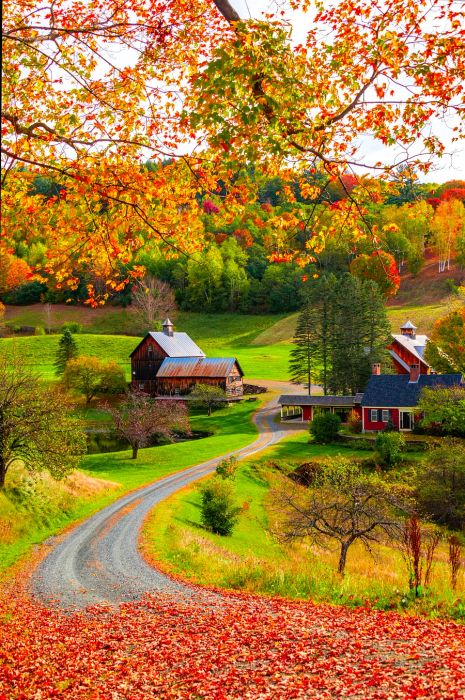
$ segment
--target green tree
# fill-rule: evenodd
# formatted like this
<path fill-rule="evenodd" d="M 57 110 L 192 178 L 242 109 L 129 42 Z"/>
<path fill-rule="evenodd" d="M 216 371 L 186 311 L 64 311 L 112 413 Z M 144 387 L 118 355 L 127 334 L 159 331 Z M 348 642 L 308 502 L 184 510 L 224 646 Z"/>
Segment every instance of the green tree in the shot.
<path fill-rule="evenodd" d="M 240 508 L 235 505 L 233 488 L 230 481 L 213 477 L 200 486 L 201 500 L 201 518 L 203 525 L 214 533 L 226 536 L 231 533 L 238 519 Z"/>
<path fill-rule="evenodd" d="M 123 393 L 126 389 L 126 382 L 124 372 L 118 364 L 114 361 L 104 362 L 93 356 L 80 356 L 69 361 L 63 375 L 63 381 L 64 385 L 84 395 L 87 405 L 89 405 L 92 399 L 99 394 L 114 393 Z"/>
<path fill-rule="evenodd" d="M 293 340 L 293 346 L 290 352 L 289 372 L 292 381 L 298 383 L 303 383 L 307 385 L 309 396 L 311 393 L 312 373 L 316 362 L 319 345 L 318 327 L 319 318 L 318 309 L 314 307 L 309 303 L 306 303 L 299 314 Z"/>
<path fill-rule="evenodd" d="M 78 355 L 78 350 L 76 342 L 70 330 L 66 328 L 59 340 L 58 347 L 55 358 L 55 374 L 59 376 L 63 375 L 69 360 L 76 358 Z"/>
<path fill-rule="evenodd" d="M 309 431 L 313 438 L 314 442 L 321 444 L 325 444 L 333 442 L 337 439 L 341 424 L 341 419 L 337 414 L 326 411 L 315 415 L 309 426 Z"/>
<path fill-rule="evenodd" d="M 424 414 L 421 424 L 427 428 L 433 426 L 440 426 L 443 433 L 447 435 L 465 435 L 465 387 L 460 385 L 452 387 L 426 387 L 422 390 L 418 404 L 418 410 Z"/>
<path fill-rule="evenodd" d="M 384 466 L 391 468 L 400 462 L 406 444 L 403 434 L 396 432 L 380 432 L 377 436 L 375 446 L 378 457 Z"/>
<path fill-rule="evenodd" d="M 56 479 L 61 478 L 78 466 L 81 456 L 86 451 L 86 440 L 79 421 L 71 415 L 66 397 L 55 388 L 45 387 L 37 376 L 24 369 L 24 364 L 18 360 L 0 359 L 0 489 L 4 486 L 5 478 L 9 468 L 14 461 L 20 460 L 28 471 L 40 471 L 47 470 Z"/>
<path fill-rule="evenodd" d="M 234 238 L 229 238 L 220 246 L 220 251 L 224 262 L 223 267 L 222 282 L 224 302 L 223 305 L 225 309 L 232 312 L 245 306 L 250 285 L 245 268 L 247 260 L 247 256 Z"/>
<path fill-rule="evenodd" d="M 209 311 L 218 310 L 218 306 L 221 293 L 222 283 L 222 278 L 224 270 L 224 263 L 219 248 L 213 244 L 203 256 L 196 255 L 189 259 L 187 267 L 187 287 L 186 292 L 188 301 L 193 308 L 202 309 Z"/>
<path fill-rule="evenodd" d="M 363 282 L 346 272 L 336 283 L 332 297 L 331 356 L 328 384 L 331 391 L 342 394 L 355 393 L 363 389 L 370 375 L 372 364 L 386 358 L 386 347 L 391 337 L 390 330 L 383 298 L 376 284 L 369 280 Z"/>
<path fill-rule="evenodd" d="M 208 415 L 210 416 L 213 408 L 218 406 L 219 403 L 223 403 L 227 397 L 226 392 L 221 387 L 213 385 L 198 383 L 195 386 L 189 395 L 194 405 L 197 405 L 206 408 Z"/>
<path fill-rule="evenodd" d="M 440 446 L 430 452 L 424 461 L 419 462 L 412 476 L 412 485 L 415 491 L 418 503 L 423 513 L 439 524 L 445 525 L 450 528 L 460 530 L 465 528 L 465 446 L 461 440 L 453 439 L 446 439 Z"/>

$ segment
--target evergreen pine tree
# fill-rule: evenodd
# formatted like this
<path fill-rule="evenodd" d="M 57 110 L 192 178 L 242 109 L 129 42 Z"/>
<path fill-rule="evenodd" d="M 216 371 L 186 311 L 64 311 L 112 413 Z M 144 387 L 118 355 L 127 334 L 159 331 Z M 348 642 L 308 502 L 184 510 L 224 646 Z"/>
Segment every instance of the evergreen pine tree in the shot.
<path fill-rule="evenodd" d="M 334 323 L 332 327 L 331 350 L 331 365 L 329 385 L 332 392 L 346 394 L 363 390 L 370 375 L 372 363 L 383 361 L 386 356 L 386 347 L 390 338 L 390 331 L 383 298 L 377 285 L 371 281 L 362 281 L 347 273 L 339 279 L 334 292 Z"/>
<path fill-rule="evenodd" d="M 310 297 L 313 301 L 318 313 L 318 317 L 315 327 L 317 334 L 317 349 L 315 358 L 318 368 L 314 376 L 323 387 L 324 396 L 328 394 L 329 386 L 329 380 L 331 368 L 331 345 L 334 333 L 334 291 L 337 280 L 335 274 L 326 274 L 321 277 L 313 289 Z"/>
<path fill-rule="evenodd" d="M 290 357 L 289 370 L 292 381 L 307 384 L 308 388 L 308 394 L 311 395 L 311 384 L 312 374 L 318 349 L 318 309 L 307 302 L 304 305 L 298 317 L 295 333 L 293 340 L 293 346 L 290 352 Z"/>
<path fill-rule="evenodd" d="M 77 345 L 69 329 L 66 328 L 60 338 L 55 359 L 55 373 L 60 376 L 64 373 L 67 364 L 69 360 L 78 357 L 78 352 Z"/>

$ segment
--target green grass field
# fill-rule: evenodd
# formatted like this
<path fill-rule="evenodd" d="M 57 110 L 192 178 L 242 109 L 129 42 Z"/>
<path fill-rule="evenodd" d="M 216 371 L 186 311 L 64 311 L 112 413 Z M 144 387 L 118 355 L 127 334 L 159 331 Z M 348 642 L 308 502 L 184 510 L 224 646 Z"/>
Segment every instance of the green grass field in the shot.
<path fill-rule="evenodd" d="M 84 489 L 79 485 L 74 489 L 69 489 L 63 484 L 46 477 L 37 481 L 20 471 L 7 478 L 5 491 L 0 493 L 0 571 L 8 567 L 33 546 L 59 531 L 64 527 L 97 511 L 126 492 L 156 480 L 168 474 L 202 462 L 230 450 L 238 449 L 253 441 L 257 431 L 251 420 L 252 414 L 260 404 L 256 402 L 243 402 L 214 412 L 211 417 L 195 412 L 191 418 L 192 430 L 211 432 L 209 437 L 192 441 L 143 449 L 135 462 L 128 451 L 85 456 L 82 463 L 83 474 L 105 481 L 105 483 L 84 482 Z M 89 416 L 94 419 L 98 417 L 93 410 Z"/>
<path fill-rule="evenodd" d="M 257 459 L 242 462 L 234 481 L 237 503 L 241 508 L 239 520 L 231 536 L 223 537 L 209 532 L 202 527 L 200 513 L 200 494 L 196 485 L 182 490 L 157 506 L 145 523 L 142 538 L 143 548 L 148 557 L 169 571 L 195 583 L 233 590 L 243 590 L 263 595 L 275 595 L 352 605 L 362 605 L 369 601 L 375 607 L 383 609 L 401 609 L 407 606 L 419 613 L 430 615 L 450 615 L 460 618 L 464 615 L 461 597 L 465 592 L 465 574 L 461 573 L 456 593 L 449 586 L 446 544 L 440 546 L 433 564 L 430 594 L 416 601 L 408 597 L 408 572 L 399 548 L 387 544 L 375 545 L 373 556 L 356 542 L 349 551 L 346 574 L 343 579 L 336 573 L 338 552 L 334 546 L 327 549 L 313 546 L 304 540 L 290 544 L 280 543 L 273 534 L 279 519 L 271 498 L 272 488 L 282 488 L 286 481 L 271 466 L 278 461 L 291 466 L 313 458 L 338 454 L 348 457 L 366 457 L 372 454 L 333 446 L 320 446 L 309 444 L 307 434 L 301 433 L 281 442 L 265 452 Z"/>
<path fill-rule="evenodd" d="M 209 356 L 233 356 L 238 358 L 247 379 L 287 380 L 289 356 L 297 315 L 268 315 L 204 314 L 181 312 L 176 319 L 176 328 L 188 333 Z M 75 335 L 81 354 L 95 355 L 102 359 L 117 361 L 124 368 L 128 381 L 130 377 L 129 353 L 136 347 L 141 335 L 120 335 L 134 332 L 134 318 L 130 310 L 110 308 L 93 310 L 87 308 L 59 305 L 52 314 L 56 322 L 74 321 L 82 324 L 84 333 Z M 54 379 L 54 362 L 59 336 L 58 335 L 7 338 L 0 341 L 0 349 L 10 353 L 14 352 L 48 381 Z M 409 318 L 417 325 L 420 333 L 429 333 L 437 319 L 447 313 L 452 306 L 461 302 L 456 299 L 446 300 L 424 306 L 418 305 L 388 306 L 388 317 L 394 332 Z M 29 307 L 8 307 L 7 319 L 18 324 L 35 325 L 43 324 L 43 307 L 39 304 Z"/>
<path fill-rule="evenodd" d="M 181 314 L 176 327 L 188 333 L 208 356 L 232 356 L 237 357 L 247 378 L 286 380 L 290 342 L 270 343 L 259 345 L 252 344 L 257 337 L 273 328 L 274 324 L 282 320 L 283 316 L 244 316 L 223 314 L 217 315 Z M 54 363 L 60 335 L 48 335 L 11 337 L 0 340 L 0 351 L 16 355 L 48 381 L 55 379 Z M 130 377 L 130 364 L 129 355 L 141 338 L 134 336 L 83 333 L 74 335 L 81 355 L 95 355 L 104 360 L 115 360 L 124 368 L 128 381 Z"/>

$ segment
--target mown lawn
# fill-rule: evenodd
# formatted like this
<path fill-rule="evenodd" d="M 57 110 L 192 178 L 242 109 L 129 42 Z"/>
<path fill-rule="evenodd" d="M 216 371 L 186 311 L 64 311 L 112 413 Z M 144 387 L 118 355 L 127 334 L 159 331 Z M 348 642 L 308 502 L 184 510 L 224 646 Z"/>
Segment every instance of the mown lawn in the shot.
<path fill-rule="evenodd" d="M 292 598 L 310 598 L 316 601 L 361 605 L 368 601 L 374 606 L 384 609 L 411 607 L 417 612 L 434 615 L 450 614 L 465 618 L 465 611 L 460 601 L 465 593 L 465 576 L 462 571 L 456 593 L 450 588 L 447 561 L 447 544 L 440 545 L 433 566 L 431 592 L 415 603 L 409 593 L 407 568 L 399 547 L 386 544 L 374 545 L 373 555 L 356 542 L 349 552 L 346 575 L 343 579 L 337 574 L 337 548 L 321 549 L 304 540 L 289 544 L 282 543 L 273 535 L 280 517 L 271 497 L 272 488 L 284 488 L 287 481 L 274 467 L 277 463 L 288 466 L 315 458 L 340 454 L 347 457 L 369 457 L 374 453 L 335 446 L 310 445 L 306 434 L 299 434 L 281 442 L 254 459 L 242 463 L 234 481 L 237 503 L 241 508 L 239 520 L 231 536 L 223 537 L 209 532 L 202 527 L 200 513 L 200 495 L 196 484 L 179 492 L 157 506 L 145 523 L 143 534 L 143 547 L 149 557 L 170 571 L 194 582 L 217 587 Z"/>
<path fill-rule="evenodd" d="M 252 341 L 263 328 L 274 324 L 277 317 L 234 316 L 212 316 L 188 314 L 186 324 L 179 323 L 178 327 L 189 334 L 208 356 L 237 357 L 245 374 L 246 379 L 261 379 L 286 380 L 290 347 L 290 343 L 282 343 L 263 345 L 251 345 Z M 49 381 L 55 380 L 54 365 L 60 334 L 51 335 L 12 337 L 1 340 L 0 352 L 17 355 L 25 364 Z M 80 355 L 95 355 L 103 360 L 114 360 L 124 368 L 128 382 L 130 379 L 130 354 L 141 338 L 132 336 L 83 333 L 74 335 Z"/>
<path fill-rule="evenodd" d="M 97 490 L 92 483 L 86 484 L 90 492 L 80 498 L 79 489 L 70 494 L 60 483 L 47 480 L 34 485 L 34 481 L 25 475 L 19 475 L 10 489 L 7 481 L 7 488 L 0 495 L 0 571 L 6 569 L 34 545 L 59 532 L 62 528 L 95 512 L 125 493 L 169 474 L 202 462 L 228 451 L 241 448 L 254 440 L 257 430 L 250 418 L 260 403 L 247 401 L 216 412 L 210 417 L 196 412 L 191 418 L 192 430 L 212 432 L 211 436 L 199 440 L 142 449 L 137 460 L 131 460 L 129 451 L 85 456 L 82 463 L 83 474 L 112 483 L 102 483 Z"/>

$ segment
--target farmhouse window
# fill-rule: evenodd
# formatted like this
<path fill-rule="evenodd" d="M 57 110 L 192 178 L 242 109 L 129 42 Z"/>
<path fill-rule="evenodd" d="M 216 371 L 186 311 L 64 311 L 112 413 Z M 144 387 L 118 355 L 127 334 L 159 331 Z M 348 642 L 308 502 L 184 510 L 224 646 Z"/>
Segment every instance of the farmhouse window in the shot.
<path fill-rule="evenodd" d="M 378 410 L 376 409 L 371 409 L 370 412 L 370 421 L 373 422 L 377 422 L 378 420 Z"/>
<path fill-rule="evenodd" d="M 382 412 L 381 418 L 382 422 L 386 422 L 387 423 L 390 419 L 390 411 L 388 410 L 382 410 L 381 414 Z"/>

